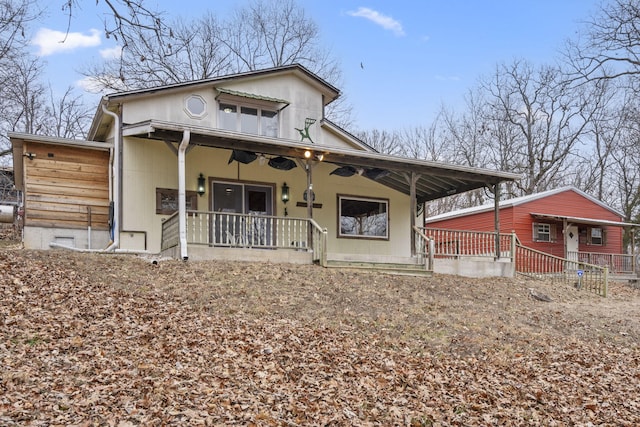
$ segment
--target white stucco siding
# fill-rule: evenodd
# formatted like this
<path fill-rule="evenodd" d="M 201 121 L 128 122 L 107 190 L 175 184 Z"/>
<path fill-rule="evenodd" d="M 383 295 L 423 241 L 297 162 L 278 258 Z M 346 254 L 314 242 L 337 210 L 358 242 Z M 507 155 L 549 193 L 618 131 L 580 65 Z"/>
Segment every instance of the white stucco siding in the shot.
<path fill-rule="evenodd" d="M 410 257 L 410 238 L 409 197 L 369 179 L 355 175 L 351 177 L 341 177 L 330 174 L 337 166 L 327 163 L 322 163 L 313 170 L 313 189 L 316 195 L 316 203 L 323 203 L 323 208 L 314 210 L 314 219 L 323 227 L 328 228 L 328 245 L 330 253 L 353 254 L 367 254 L 406 257 Z M 338 194 L 358 197 L 388 200 L 388 210 L 389 222 L 388 226 L 389 240 L 385 240 L 358 238 L 344 238 L 338 237 Z M 300 196 L 296 200 L 300 199 L 305 186 L 303 184 L 298 191 Z M 306 216 L 306 208 L 296 208 L 302 210 L 301 215 Z"/>
<path fill-rule="evenodd" d="M 319 163 L 313 170 L 312 176 L 316 202 L 322 204 L 322 208 L 316 208 L 313 212 L 314 220 L 328 229 L 329 251 L 336 253 L 367 254 L 397 256 L 410 256 L 410 245 L 409 197 L 399 193 L 366 178 L 355 176 L 346 178 L 328 174 L 337 167 L 329 163 Z M 146 232 L 148 251 L 160 252 L 162 222 L 168 216 L 156 214 L 156 188 L 178 189 L 177 157 L 163 142 L 126 138 L 123 146 L 124 154 L 123 172 L 125 185 L 123 191 L 123 230 L 141 232 Z M 289 171 L 277 170 L 257 160 L 247 165 L 236 162 L 228 163 L 231 150 L 195 147 L 186 155 L 186 191 L 195 191 L 200 172 L 206 177 L 207 184 L 206 193 L 198 198 L 198 210 L 209 211 L 211 202 L 210 178 L 234 181 L 266 184 L 274 186 L 275 215 L 283 217 L 285 205 L 281 200 L 281 187 L 285 181 L 290 188 L 290 200 L 286 205 L 289 217 L 307 218 L 306 206 L 297 207 L 296 202 L 303 202 L 303 195 L 306 188 L 306 171 L 299 166 Z M 389 240 L 338 238 L 338 194 L 388 200 L 389 230 Z"/>
<path fill-rule="evenodd" d="M 219 85 L 227 89 L 278 99 L 285 100 L 290 104 L 280 112 L 280 137 L 285 139 L 300 140 L 300 134 L 294 128 L 304 128 L 305 118 L 315 118 L 317 123 L 310 127 L 310 135 L 316 143 L 322 143 L 319 124 L 323 116 L 322 96 L 313 86 L 301 79 L 294 78 L 290 74 L 282 76 L 273 76 L 259 80 L 242 81 Z M 246 102 L 252 102 L 248 98 Z"/>
<path fill-rule="evenodd" d="M 166 216 L 156 214 L 156 188 L 178 188 L 177 182 L 177 157 L 163 142 L 130 138 L 125 138 L 123 145 L 123 176 L 122 205 L 122 219 L 121 230 L 137 232 L 147 232 L 147 249 L 153 252 L 159 252 L 160 248 L 161 230 L 162 221 Z M 197 177 L 188 177 L 187 188 L 194 188 Z M 123 242 L 122 249 L 140 249 L 125 247 L 127 242 Z"/>
<path fill-rule="evenodd" d="M 153 98 L 144 97 L 130 100 L 124 105 L 123 112 L 123 121 L 124 125 L 146 121 L 151 119 L 179 123 L 183 123 L 189 125 L 207 127 L 216 127 L 217 105 L 213 88 L 199 88 L 201 89 L 188 90 L 174 93 L 154 94 Z M 186 110 L 186 100 L 193 95 L 199 96 L 205 103 L 205 112 L 199 117 L 194 117 L 189 115 Z"/>

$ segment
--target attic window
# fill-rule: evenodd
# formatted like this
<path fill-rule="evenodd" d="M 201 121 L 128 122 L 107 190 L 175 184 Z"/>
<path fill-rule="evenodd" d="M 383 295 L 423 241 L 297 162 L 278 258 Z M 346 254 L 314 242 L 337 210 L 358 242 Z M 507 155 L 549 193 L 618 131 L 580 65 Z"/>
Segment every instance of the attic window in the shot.
<path fill-rule="evenodd" d="M 198 95 L 189 95 L 185 100 L 185 110 L 188 115 L 193 118 L 201 118 L 205 116 L 206 112 L 206 103 L 202 97 Z"/>

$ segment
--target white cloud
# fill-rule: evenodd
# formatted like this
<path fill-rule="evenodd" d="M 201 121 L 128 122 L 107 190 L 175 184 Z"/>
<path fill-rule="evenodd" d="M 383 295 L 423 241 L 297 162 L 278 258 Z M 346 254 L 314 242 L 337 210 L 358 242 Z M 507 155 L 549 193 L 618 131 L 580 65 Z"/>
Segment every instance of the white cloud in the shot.
<path fill-rule="evenodd" d="M 120 46 L 114 46 L 116 47 L 102 49 L 99 51 L 102 58 L 105 59 L 113 59 L 120 58 L 120 57 L 122 53 L 122 47 Z"/>
<path fill-rule="evenodd" d="M 405 33 L 400 22 L 375 10 L 365 7 L 361 7 L 357 9 L 359 10 L 347 12 L 350 16 L 361 17 L 367 19 L 380 26 L 387 30 L 393 31 L 396 36 L 404 36 Z"/>
<path fill-rule="evenodd" d="M 88 35 L 76 32 L 63 32 L 46 28 L 40 28 L 31 43 L 39 47 L 38 55 L 45 56 L 63 52 L 70 52 L 79 48 L 97 46 L 101 44 L 100 30 L 92 29 Z"/>

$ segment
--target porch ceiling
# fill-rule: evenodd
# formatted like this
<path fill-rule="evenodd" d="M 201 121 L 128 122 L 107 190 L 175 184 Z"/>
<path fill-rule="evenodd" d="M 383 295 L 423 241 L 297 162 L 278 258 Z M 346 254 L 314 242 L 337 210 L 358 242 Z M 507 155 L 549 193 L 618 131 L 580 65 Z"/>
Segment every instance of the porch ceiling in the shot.
<path fill-rule="evenodd" d="M 520 179 L 519 175 L 511 173 L 494 171 L 486 169 L 458 166 L 435 162 L 388 155 L 375 152 L 360 151 L 260 136 L 203 127 L 186 126 L 179 124 L 152 120 L 123 126 L 123 135 L 179 143 L 185 130 L 191 131 L 190 144 L 216 148 L 233 149 L 278 156 L 283 156 L 295 159 L 304 159 L 304 153 L 307 149 L 324 156 L 323 161 L 335 164 L 366 168 L 377 168 L 387 170 L 389 174 L 375 180 L 383 185 L 406 194 L 410 194 L 410 177 L 412 172 L 419 176 L 416 185 L 416 194 L 419 203 L 444 197 L 495 184 L 500 182 Z"/>
<path fill-rule="evenodd" d="M 592 218 L 587 218 L 568 216 L 557 215 L 553 214 L 535 213 L 530 213 L 531 216 L 537 219 L 540 219 L 554 221 L 561 221 L 566 220 L 571 223 L 580 224 L 591 225 L 614 226 L 624 227 L 625 226 L 636 227 L 640 227 L 640 224 L 629 223 L 616 221 L 594 219 Z"/>

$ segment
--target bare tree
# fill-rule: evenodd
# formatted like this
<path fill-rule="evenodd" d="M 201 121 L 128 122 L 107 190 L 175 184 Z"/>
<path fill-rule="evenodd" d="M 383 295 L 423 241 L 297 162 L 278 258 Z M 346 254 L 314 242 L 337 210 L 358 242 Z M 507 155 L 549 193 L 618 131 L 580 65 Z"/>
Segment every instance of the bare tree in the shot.
<path fill-rule="evenodd" d="M 397 133 L 384 130 L 373 129 L 371 130 L 361 131 L 356 133 L 356 136 L 378 152 L 386 154 L 399 155 L 402 150 L 401 142 Z"/>
<path fill-rule="evenodd" d="M 593 91 L 583 89 L 577 90 L 565 81 L 559 68 L 547 66 L 536 69 L 529 63 L 518 60 L 509 65 L 500 65 L 492 78 L 483 80 L 482 87 L 487 94 L 489 112 L 486 118 L 493 137 L 506 138 L 499 142 L 512 153 L 504 169 L 523 174 L 523 179 L 517 184 L 522 194 L 530 194 L 558 186 L 566 183 L 566 172 L 575 153 L 576 146 L 584 135 L 588 124 L 599 106 L 600 98 L 593 96 Z"/>
<path fill-rule="evenodd" d="M 577 83 L 585 84 L 589 82 L 613 82 L 620 88 L 619 92 L 623 94 L 618 100 L 621 106 L 618 110 L 613 125 L 596 134 L 595 141 L 597 155 L 603 157 L 607 154 L 608 164 L 601 163 L 598 193 L 605 197 L 607 192 L 624 214 L 626 220 L 640 222 L 640 188 L 638 154 L 640 150 L 640 141 L 638 130 L 640 111 L 635 101 L 640 90 L 640 6 L 640 0 L 612 0 L 602 5 L 586 26 L 586 31 L 582 38 L 569 43 L 565 56 L 571 67 L 571 79 Z M 603 151 L 602 138 L 607 138 Z"/>
<path fill-rule="evenodd" d="M 222 30 L 215 16 L 209 12 L 202 17 L 192 22 L 185 22 L 179 19 L 171 24 L 173 30 L 170 49 L 162 45 L 163 41 L 153 36 L 154 31 L 143 27 L 131 27 L 125 30 L 129 38 L 127 48 L 123 50 L 121 56 L 100 64 L 90 66 L 83 74 L 93 79 L 103 89 L 117 90 L 153 87 L 166 84 L 203 79 L 231 72 L 230 54 L 219 41 L 219 34 Z"/>
<path fill-rule="evenodd" d="M 131 44 L 138 41 L 134 39 L 138 31 L 130 31 L 133 29 L 146 31 L 147 36 L 155 39 L 157 48 L 161 49 L 162 54 L 171 54 L 170 40 L 173 35 L 171 28 L 165 21 L 163 12 L 148 7 L 143 0 L 95 0 L 95 7 L 106 9 L 105 17 L 103 21 L 105 37 L 117 40 L 125 49 Z M 82 6 L 79 0 L 63 0 L 62 5 L 62 10 L 68 17 L 68 31 L 70 30 L 71 20 L 75 13 Z"/>
<path fill-rule="evenodd" d="M 342 76 L 338 63 L 327 50 L 321 47 L 319 29 L 315 23 L 294 0 L 280 0 L 268 1 L 258 0 L 236 10 L 228 20 L 221 21 L 210 11 L 201 18 L 191 21 L 176 20 L 168 24 L 172 29 L 171 38 L 158 38 L 156 29 L 138 25 L 122 27 L 126 42 L 120 58 L 102 64 L 90 66 L 82 73 L 94 79 L 100 87 L 115 90 L 144 88 L 167 84 L 208 78 L 238 72 L 242 72 L 299 63 L 334 85 L 339 86 Z M 353 123 L 351 107 L 342 97 L 328 106 L 327 116 L 337 124 L 345 128 Z"/>
<path fill-rule="evenodd" d="M 624 76 L 640 76 L 640 28 L 638 24 L 640 20 L 640 0 L 613 0 L 602 5 L 590 20 L 586 24 L 586 34 L 574 41 L 569 41 L 565 56 L 574 73 L 574 79 L 586 80 L 617 79 Z M 637 78 L 628 81 L 632 83 L 637 83 Z"/>

